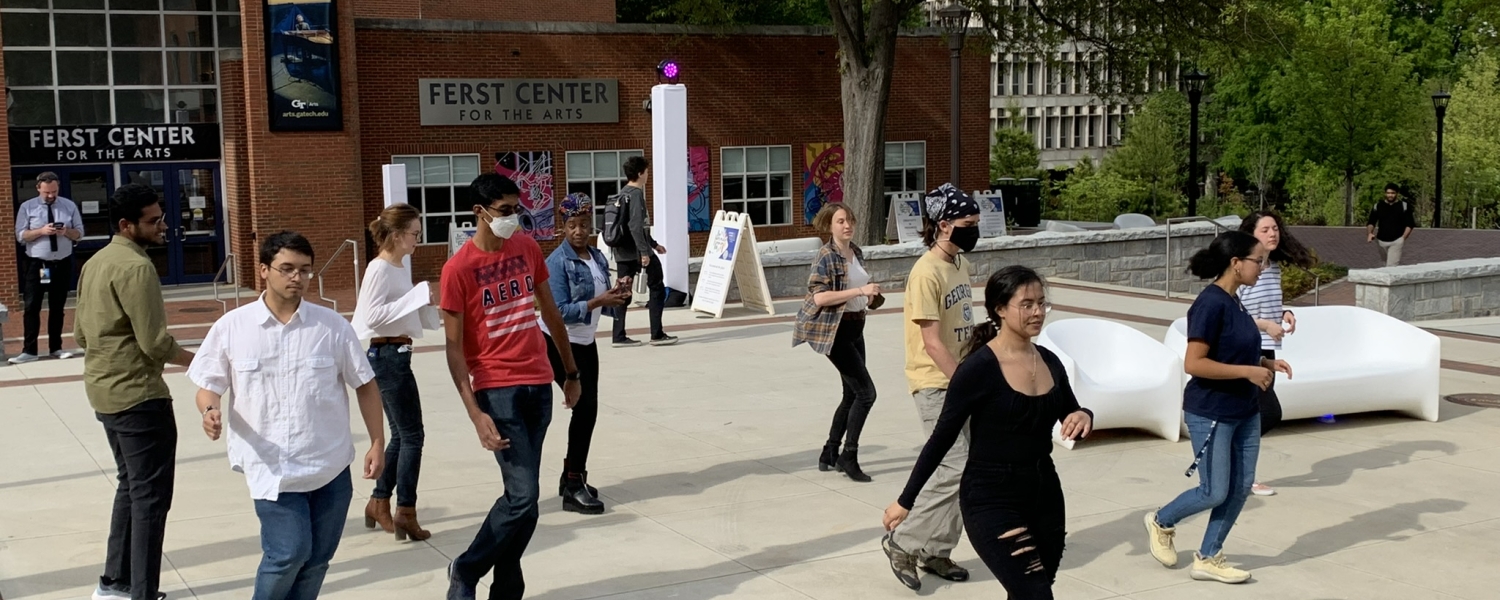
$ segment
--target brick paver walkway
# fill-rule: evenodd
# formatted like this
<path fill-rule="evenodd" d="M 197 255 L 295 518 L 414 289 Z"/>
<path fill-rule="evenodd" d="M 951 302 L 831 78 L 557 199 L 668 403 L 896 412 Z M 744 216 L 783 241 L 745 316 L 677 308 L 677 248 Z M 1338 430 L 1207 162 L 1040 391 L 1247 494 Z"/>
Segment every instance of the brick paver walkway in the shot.
<path fill-rule="evenodd" d="M 1417 229 L 1408 240 L 1403 251 L 1403 264 L 1412 264 L 1474 258 L 1500 257 L 1500 230 Z M 1295 237 L 1316 251 L 1321 260 L 1355 269 L 1384 267 L 1376 245 L 1366 242 L 1366 228 L 1322 227 L 1295 227 L 1288 227 Z"/>

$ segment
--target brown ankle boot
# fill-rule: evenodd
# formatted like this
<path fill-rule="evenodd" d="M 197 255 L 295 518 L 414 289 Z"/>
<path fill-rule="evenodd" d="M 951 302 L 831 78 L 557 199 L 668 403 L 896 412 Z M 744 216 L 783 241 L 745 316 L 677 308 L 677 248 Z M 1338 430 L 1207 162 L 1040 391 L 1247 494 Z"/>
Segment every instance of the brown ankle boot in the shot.
<path fill-rule="evenodd" d="M 422 541 L 431 537 L 431 533 L 421 528 L 417 520 L 415 507 L 397 507 L 394 520 L 395 536 L 398 541 L 404 541 L 409 537 L 416 541 Z"/>
<path fill-rule="evenodd" d="M 374 529 L 377 525 L 389 534 L 395 532 L 395 526 L 392 517 L 390 499 L 384 499 L 370 498 L 365 508 L 365 526 L 369 529 Z"/>

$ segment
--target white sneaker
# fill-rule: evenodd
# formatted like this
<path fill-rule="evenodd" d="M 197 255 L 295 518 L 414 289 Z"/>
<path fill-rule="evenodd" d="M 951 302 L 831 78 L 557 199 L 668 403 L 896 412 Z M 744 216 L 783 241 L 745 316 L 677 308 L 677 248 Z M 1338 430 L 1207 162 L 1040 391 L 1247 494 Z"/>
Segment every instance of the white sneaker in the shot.
<path fill-rule="evenodd" d="M 77 354 L 77 352 L 73 350 L 60 350 L 51 354 L 52 357 L 60 360 L 74 358 Z"/>
<path fill-rule="evenodd" d="M 1251 490 L 1252 494 L 1259 496 L 1273 496 L 1277 494 L 1275 489 L 1260 483 L 1253 483 Z"/>
<path fill-rule="evenodd" d="M 1156 520 L 1157 513 L 1153 511 L 1145 516 L 1144 523 L 1148 533 L 1149 539 L 1148 543 L 1151 555 L 1164 566 L 1170 568 L 1174 567 L 1178 561 L 1178 557 L 1174 544 L 1175 528 L 1161 527 Z"/>
<path fill-rule="evenodd" d="M 120 584 L 116 584 L 106 587 L 101 583 L 96 586 L 96 590 L 92 593 L 92 600 L 129 600 L 131 595 L 126 587 Z"/>
<path fill-rule="evenodd" d="M 9 364 L 16 365 L 25 364 L 39 360 L 39 357 L 33 354 L 23 353 L 9 359 Z"/>

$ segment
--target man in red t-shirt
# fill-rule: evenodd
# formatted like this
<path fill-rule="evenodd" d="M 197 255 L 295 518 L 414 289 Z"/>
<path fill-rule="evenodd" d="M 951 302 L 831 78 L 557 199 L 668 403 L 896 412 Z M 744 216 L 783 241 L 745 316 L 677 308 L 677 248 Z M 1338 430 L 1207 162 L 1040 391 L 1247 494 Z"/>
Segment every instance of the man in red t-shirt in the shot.
<path fill-rule="evenodd" d="M 535 311 L 539 310 L 552 337 L 566 340 L 566 328 L 548 285 L 548 272 L 538 244 L 526 235 L 516 236 L 521 209 L 517 184 L 502 175 L 486 173 L 472 181 L 473 211 L 480 223 L 475 236 L 445 264 L 440 281 L 448 368 L 483 447 L 493 452 L 502 472 L 505 494 L 496 501 L 469 548 L 450 564 L 448 600 L 475 600 L 477 582 L 489 571 L 495 571 L 490 600 L 519 600 L 525 592 L 520 560 L 538 522 L 539 470 L 543 440 L 551 418 L 553 373 Z M 569 348 L 559 348 L 566 375 L 564 406 L 571 409 L 581 394 L 580 376 Z"/>

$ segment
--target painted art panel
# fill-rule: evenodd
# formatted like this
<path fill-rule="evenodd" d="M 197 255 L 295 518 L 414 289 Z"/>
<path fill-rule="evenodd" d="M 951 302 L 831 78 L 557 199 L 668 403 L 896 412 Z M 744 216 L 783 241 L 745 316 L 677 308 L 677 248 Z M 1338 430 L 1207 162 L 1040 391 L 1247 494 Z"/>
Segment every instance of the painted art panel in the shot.
<path fill-rule="evenodd" d="M 688 152 L 688 216 L 689 232 L 703 232 L 711 229 L 713 215 L 711 209 L 711 174 L 708 147 L 689 147 Z"/>
<path fill-rule="evenodd" d="M 553 240 L 556 235 L 556 221 L 554 197 L 553 159 L 551 151 L 535 151 L 531 152 L 501 152 L 496 154 L 495 172 L 516 182 L 520 189 L 521 215 L 522 230 L 536 240 Z"/>
<path fill-rule="evenodd" d="M 841 142 L 809 144 L 805 145 L 805 166 L 803 188 L 805 222 L 810 224 L 824 205 L 831 203 L 841 203 L 843 199 L 842 184 L 842 176 L 844 168 L 844 150 Z"/>

